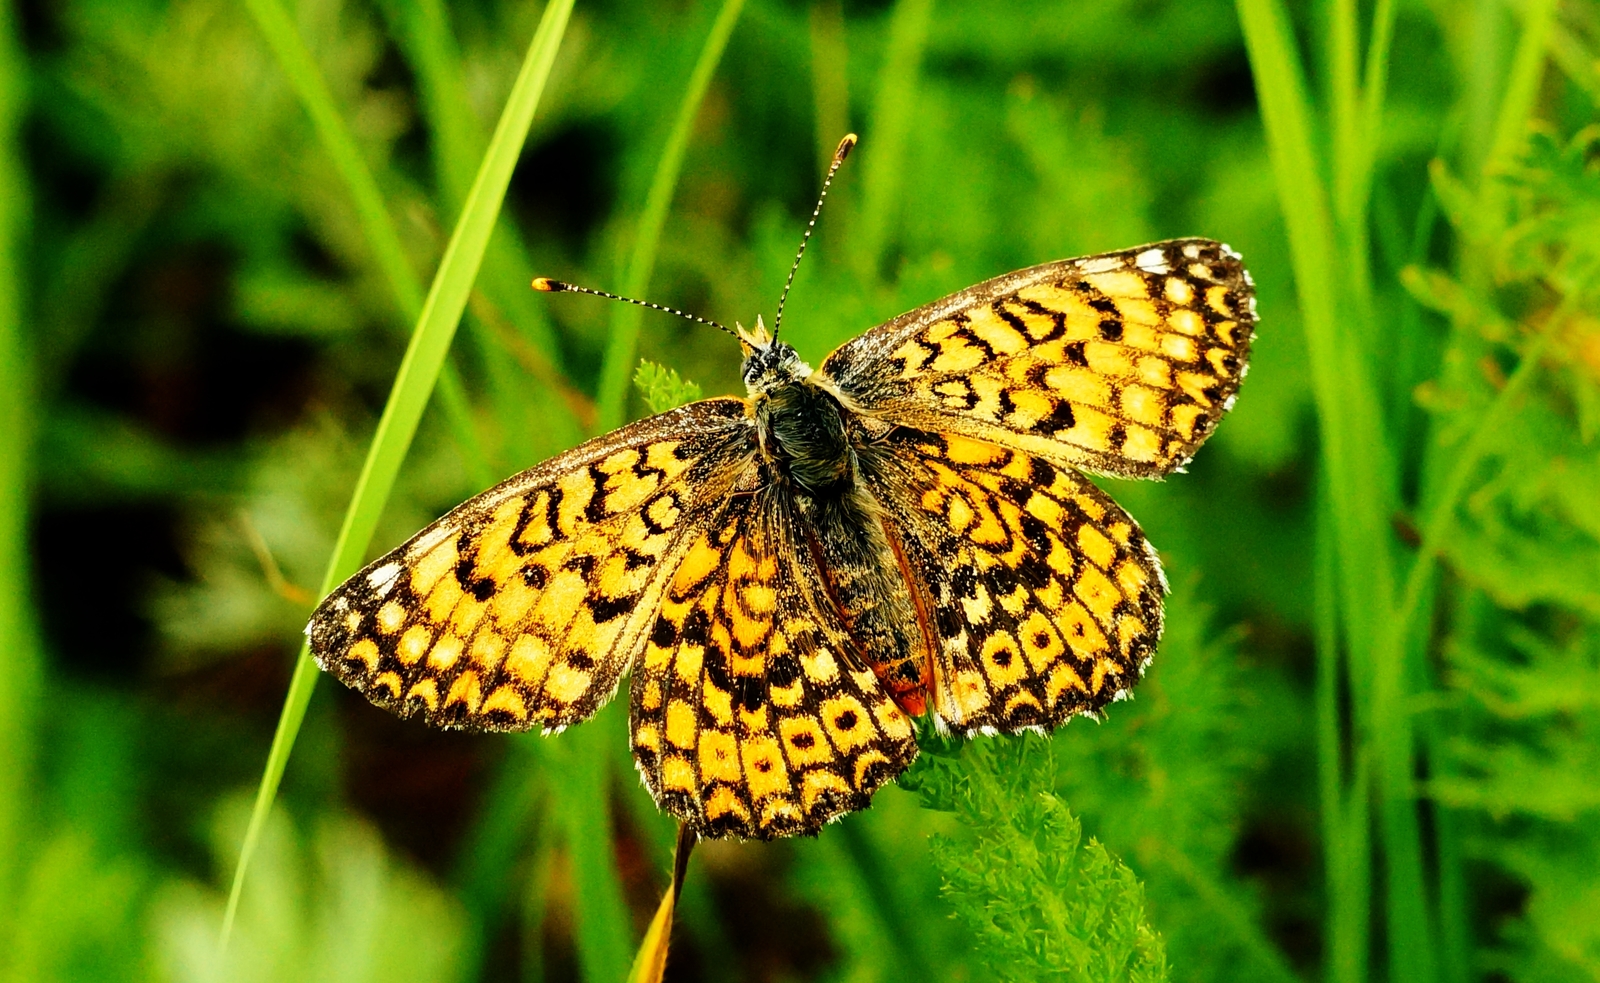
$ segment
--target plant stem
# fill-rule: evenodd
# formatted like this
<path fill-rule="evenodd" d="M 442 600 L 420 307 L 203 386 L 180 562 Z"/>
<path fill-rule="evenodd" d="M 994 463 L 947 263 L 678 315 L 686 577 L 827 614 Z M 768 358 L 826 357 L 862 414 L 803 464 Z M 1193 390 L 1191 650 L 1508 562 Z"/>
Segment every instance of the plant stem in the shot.
<path fill-rule="evenodd" d="M 24 829 L 30 825 L 34 758 L 33 709 L 38 705 L 41 669 L 39 645 L 32 617 L 28 520 L 33 422 L 31 360 L 25 336 L 23 304 L 23 247 L 29 222 L 29 190 L 17 152 L 26 98 L 26 66 L 17 42 L 14 4 L 0 5 L 0 421 L 0 548 L 0 650 L 6 654 L 6 684 L 0 687 L 0 899 L 14 899 L 28 858 Z M 0 939 L 8 941 L 0 950 L 0 972 L 10 963 L 11 903 L 0 903 Z"/>
<path fill-rule="evenodd" d="M 889 21 L 889 35 L 868 131 L 864 134 L 869 149 L 863 155 L 860 211 L 853 244 L 857 273 L 865 285 L 878 282 L 879 264 L 891 237 L 900 202 L 907 146 L 913 129 L 920 69 L 931 17 L 932 0 L 897 0 Z"/>

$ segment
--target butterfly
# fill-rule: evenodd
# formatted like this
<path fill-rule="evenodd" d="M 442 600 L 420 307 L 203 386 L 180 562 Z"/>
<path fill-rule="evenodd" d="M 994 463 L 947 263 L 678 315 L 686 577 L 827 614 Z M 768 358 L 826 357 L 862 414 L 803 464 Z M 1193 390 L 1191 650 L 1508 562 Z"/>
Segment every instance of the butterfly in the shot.
<path fill-rule="evenodd" d="M 355 575 L 320 603 L 307 629 L 317 664 L 383 708 L 450 729 L 557 732 L 594 714 L 629 676 L 630 738 L 635 763 L 657 804 L 702 836 L 768 839 L 810 833 L 868 801 L 916 757 L 915 717 L 960 734 L 1047 730 L 1127 695 L 1151 660 L 1162 630 L 1164 579 L 1159 558 L 1133 519 L 1085 474 L 1155 479 L 1185 465 L 1232 405 L 1246 370 L 1256 317 L 1252 283 L 1237 253 L 1217 242 L 1193 237 L 1036 266 L 989 280 L 895 318 L 841 345 L 814 370 L 762 323 L 738 330 L 747 396 L 703 399 L 597 437 L 473 497 Z"/>

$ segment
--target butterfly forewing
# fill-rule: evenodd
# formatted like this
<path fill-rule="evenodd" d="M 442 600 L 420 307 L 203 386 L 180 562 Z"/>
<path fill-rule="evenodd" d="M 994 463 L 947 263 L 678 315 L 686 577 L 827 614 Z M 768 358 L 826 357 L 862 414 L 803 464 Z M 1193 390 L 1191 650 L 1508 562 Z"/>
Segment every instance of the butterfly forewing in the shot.
<path fill-rule="evenodd" d="M 1237 255 L 1221 244 L 1205 239 L 1182 239 L 1035 267 L 990 280 L 895 319 L 838 348 L 820 367 L 846 403 L 859 412 L 925 430 L 965 434 L 1103 474 L 1132 478 L 1163 475 L 1186 463 L 1230 406 L 1246 368 L 1255 319 L 1253 286 Z"/>
<path fill-rule="evenodd" d="M 691 539 L 716 515 L 728 490 L 752 462 L 756 440 L 742 400 L 718 399 L 695 403 L 598 438 L 512 478 L 460 506 L 343 584 L 320 605 L 307 629 L 316 662 L 375 703 L 403 715 L 420 714 L 437 726 L 495 730 L 556 729 L 584 719 L 608 699 L 644 641 L 663 588 Z"/>
<path fill-rule="evenodd" d="M 864 808 L 877 787 L 904 769 L 916 752 L 910 721 L 853 651 L 838 613 L 808 596 L 823 577 L 802 543 L 787 496 L 769 483 L 763 491 L 731 497 L 719 517 L 698 534 L 663 595 L 660 611 L 632 680 L 631 723 L 635 759 L 656 801 L 704 835 L 761 838 L 813 832 L 840 813 Z"/>

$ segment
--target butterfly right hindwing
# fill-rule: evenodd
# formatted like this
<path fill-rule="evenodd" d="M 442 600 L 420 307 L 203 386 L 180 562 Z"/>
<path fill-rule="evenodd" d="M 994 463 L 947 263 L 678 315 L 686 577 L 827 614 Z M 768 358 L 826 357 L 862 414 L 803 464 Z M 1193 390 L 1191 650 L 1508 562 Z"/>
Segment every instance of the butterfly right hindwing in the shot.
<path fill-rule="evenodd" d="M 1138 681 L 1161 635 L 1164 580 L 1157 557 L 1130 516 L 1077 471 L 1033 455 L 965 437 L 897 428 L 863 458 L 863 475 L 898 532 L 915 590 L 924 591 L 933 637 L 930 706 L 948 726 L 961 732 L 1054 727 L 1076 714 L 1095 712 Z"/>

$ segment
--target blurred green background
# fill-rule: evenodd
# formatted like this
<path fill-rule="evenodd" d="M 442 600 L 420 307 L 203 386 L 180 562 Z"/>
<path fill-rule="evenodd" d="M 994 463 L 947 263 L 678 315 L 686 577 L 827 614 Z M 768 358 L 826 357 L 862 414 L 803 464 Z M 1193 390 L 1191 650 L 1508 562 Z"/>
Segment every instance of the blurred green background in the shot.
<path fill-rule="evenodd" d="M 470 493 L 647 408 L 629 382 L 642 356 L 716 394 L 738 391 L 738 351 L 724 335 L 674 318 L 526 289 L 535 273 L 626 292 L 730 322 L 771 316 L 829 153 L 847 129 L 863 138 L 840 177 L 787 309 L 785 334 L 814 365 L 833 345 L 912 306 L 1020 266 L 1185 234 L 1221 238 L 1242 252 L 1259 288 L 1260 339 L 1237 407 L 1186 473 L 1155 484 L 1106 483 L 1161 549 L 1173 586 L 1167 639 L 1134 700 L 1037 743 L 983 739 L 938 759 L 982 808 L 896 787 L 812 841 L 706 844 L 696 853 L 679 916 L 668 980 L 1113 979 L 1117 965 L 1048 975 L 1056 932 L 1017 896 L 1050 897 L 1034 866 L 1073 837 L 1024 828 L 1047 792 L 1144 885 L 1127 902 L 1161 938 L 1173 980 L 1600 981 L 1600 8 L 1586 0 L 1128 0 L 984 3 L 924 0 L 579 0 L 572 13 L 449 358 L 366 555 L 382 552 Z M 518 0 L 25 0 L 0 6 L 0 951 L 3 980 L 620 980 L 665 884 L 673 831 L 634 779 L 619 706 L 556 738 L 446 735 L 394 719 L 326 680 L 316 691 L 250 868 L 227 956 L 216 948 L 228 888 L 309 610 L 418 310 L 543 10 Z"/>

